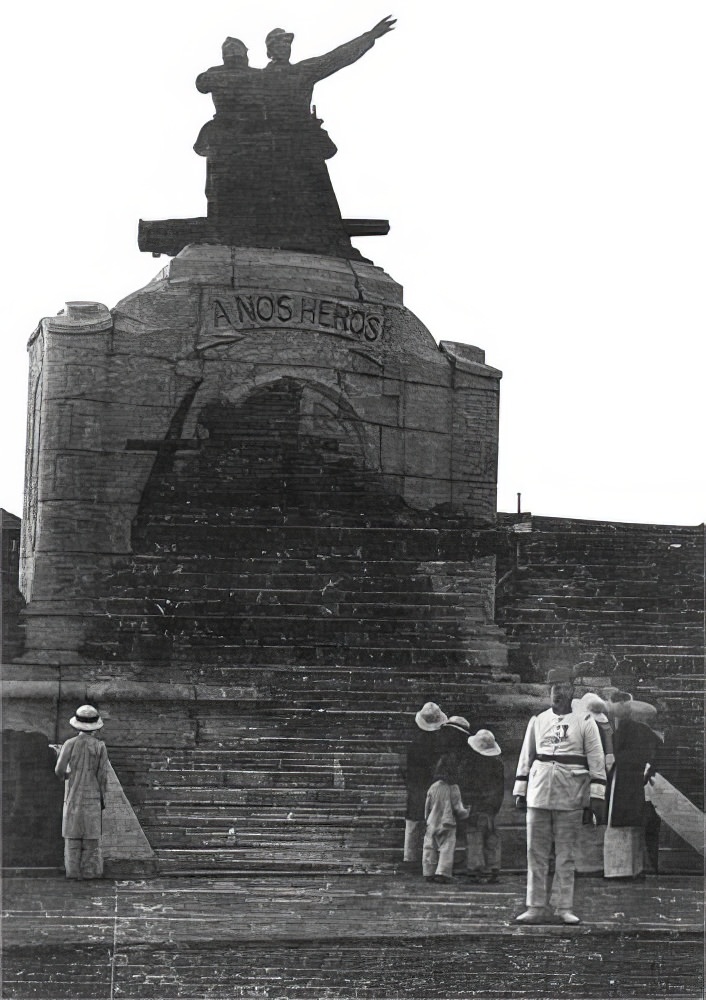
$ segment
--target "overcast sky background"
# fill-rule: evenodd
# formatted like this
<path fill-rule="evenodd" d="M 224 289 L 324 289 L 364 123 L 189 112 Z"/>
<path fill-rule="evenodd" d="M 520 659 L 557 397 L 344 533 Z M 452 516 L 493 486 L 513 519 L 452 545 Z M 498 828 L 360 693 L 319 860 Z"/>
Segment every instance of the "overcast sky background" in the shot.
<path fill-rule="evenodd" d="M 195 75 L 220 61 L 220 44 L 229 33 L 246 41 L 252 66 L 266 65 L 264 35 L 275 26 L 294 31 L 293 62 L 322 53 L 366 30 L 389 12 L 398 18 L 398 27 L 355 64 L 316 86 L 315 104 L 340 152 L 328 164 L 344 217 L 383 217 L 392 222 L 389 236 L 356 241 L 361 250 L 404 286 L 406 303 L 439 339 L 465 341 L 485 349 L 487 363 L 502 370 L 498 509 L 514 511 L 519 491 L 524 509 L 539 515 L 696 525 L 705 518 L 706 472 L 704 453 L 706 150 L 704 119 L 706 84 L 706 4 L 701 0 L 481 0 L 318 2 L 314 0 L 153 0 L 26 2 L 8 8 L 1 64 L 6 140 L 3 161 L 3 326 L 0 342 L 2 461 L 0 507 L 22 513 L 28 338 L 42 317 L 56 314 L 68 299 L 98 300 L 110 306 L 152 278 L 166 262 L 137 251 L 137 220 L 205 215 L 205 161 L 191 150 L 200 127 L 214 113 L 210 99 L 194 90 Z"/>

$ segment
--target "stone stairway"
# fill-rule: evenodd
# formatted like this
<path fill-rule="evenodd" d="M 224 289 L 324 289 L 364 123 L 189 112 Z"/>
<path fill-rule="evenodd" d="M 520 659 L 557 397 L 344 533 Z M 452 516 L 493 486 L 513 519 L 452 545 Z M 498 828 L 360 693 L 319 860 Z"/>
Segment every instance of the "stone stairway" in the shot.
<path fill-rule="evenodd" d="M 156 717 L 147 718 L 141 706 L 133 703 L 127 712 L 112 704 L 111 760 L 164 871 L 223 870 L 286 870 L 373 871 L 400 861 L 406 791 L 399 770 L 417 708 L 430 699 L 480 725 L 501 721 L 491 706 L 493 688 L 505 691 L 509 685 L 492 679 L 506 660 L 500 632 L 488 617 L 494 581 L 491 532 L 475 531 L 462 521 L 387 509 L 375 518 L 329 512 L 314 523 L 294 513 L 274 524 L 269 512 L 234 512 L 220 505 L 183 514 L 168 511 L 142 520 L 138 551 L 111 575 L 110 597 L 96 593 L 89 603 L 92 625 L 82 652 L 112 674 L 165 685 L 186 698 L 166 699 Z"/>
<path fill-rule="evenodd" d="M 700 878 L 668 877 L 619 885 L 600 879 L 578 879 L 575 907 L 583 922 L 572 928 L 556 923 L 522 928 L 513 919 L 524 907 L 526 875 L 503 875 L 500 885 L 474 885 L 459 877 L 452 885 L 430 885 L 418 876 L 299 874 L 271 873 L 90 882 L 68 891 L 63 878 L 5 879 L 3 961 L 5 996 L 10 1000 L 57 1000 L 61 998 L 185 1000 L 353 1000 L 428 1000 L 431 996 L 440 1000 L 532 1000 L 541 997 L 572 1000 L 670 998 L 692 1000 L 703 995 L 703 887 Z"/>
<path fill-rule="evenodd" d="M 541 679 L 537 667 L 554 661 L 580 663 L 584 682 L 596 688 L 613 684 L 658 707 L 657 727 L 665 736 L 662 773 L 703 811 L 704 572 L 704 527 L 635 524 L 524 516 L 499 515 L 499 525 L 520 523 L 524 530 L 517 534 L 514 558 L 504 553 L 498 561 L 499 586 L 496 599 L 496 620 L 507 636 L 510 669 L 526 681 Z M 702 859 L 663 824 L 662 844 L 665 870 L 701 871 Z"/>

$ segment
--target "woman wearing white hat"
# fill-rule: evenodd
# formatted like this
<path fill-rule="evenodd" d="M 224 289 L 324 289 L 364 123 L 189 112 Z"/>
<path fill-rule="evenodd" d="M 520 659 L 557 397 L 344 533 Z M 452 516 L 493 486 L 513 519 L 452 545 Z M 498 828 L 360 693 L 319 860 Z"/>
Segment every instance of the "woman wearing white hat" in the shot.
<path fill-rule="evenodd" d="M 609 791 L 608 823 L 604 841 L 604 877 L 609 878 L 634 878 L 640 876 L 644 867 L 644 854 L 645 826 L 650 816 L 644 788 L 650 776 L 658 770 L 661 740 L 648 724 L 648 720 L 654 724 L 658 709 L 648 703 L 634 700 L 629 692 L 611 691 L 607 705 L 615 727 L 614 740 L 615 766 L 611 776 Z"/>
<path fill-rule="evenodd" d="M 95 736 L 104 723 L 94 706 L 82 705 L 68 723 L 77 731 L 77 735 L 63 743 L 55 769 L 57 776 L 67 782 L 64 801 L 62 831 L 65 842 L 65 863 L 66 877 L 70 879 L 101 878 L 103 870 L 101 843 L 102 822 L 101 811 L 104 806 L 108 773 L 108 758 L 105 744 Z"/>

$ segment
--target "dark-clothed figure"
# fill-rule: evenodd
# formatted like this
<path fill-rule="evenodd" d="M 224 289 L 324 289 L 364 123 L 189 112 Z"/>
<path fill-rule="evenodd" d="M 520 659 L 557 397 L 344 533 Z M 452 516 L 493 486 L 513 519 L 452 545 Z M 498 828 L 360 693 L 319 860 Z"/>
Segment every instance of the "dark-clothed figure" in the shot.
<path fill-rule="evenodd" d="M 66 741 L 60 750 L 55 772 L 59 778 L 66 781 L 62 827 L 62 835 L 65 841 L 65 876 L 70 879 L 101 878 L 103 871 L 101 847 L 102 812 L 105 802 L 108 774 L 108 757 L 105 745 L 95 734 L 104 725 L 99 714 L 93 706 L 85 705 L 77 709 L 69 724 L 78 731 L 78 735 Z"/>
<path fill-rule="evenodd" d="M 661 740 L 649 725 L 636 720 L 632 708 L 636 704 L 626 692 L 617 692 L 612 695 L 609 703 L 614 719 L 615 732 L 613 738 L 615 766 L 610 778 L 609 791 L 608 823 L 604 845 L 604 873 L 606 878 L 621 877 L 637 877 L 644 870 L 644 850 L 648 821 L 654 822 L 652 806 L 645 801 L 645 784 L 658 769 L 661 746 Z M 653 840 L 651 836 L 652 865 L 657 868 Z"/>
<path fill-rule="evenodd" d="M 314 84 L 356 61 L 394 26 L 394 20 L 386 17 L 369 31 L 323 55 L 291 64 L 290 59 L 293 34 L 276 27 L 265 38 L 269 63 L 263 70 L 249 67 L 247 49 L 242 40 L 228 37 L 222 45 L 223 64 L 206 69 L 195 81 L 199 92 L 212 94 L 216 114 L 201 130 L 193 149 L 207 159 L 207 181 L 208 219 L 215 229 L 240 245 L 267 246 L 351 255 L 350 243 L 325 163 L 337 150 L 311 106 Z"/>
<path fill-rule="evenodd" d="M 386 17 L 367 32 L 323 55 L 294 63 L 290 62 L 293 34 L 278 27 L 269 32 L 266 39 L 267 54 L 270 60 L 264 70 L 267 117 L 272 143 L 271 205 L 286 246 L 291 239 L 306 237 L 314 244 L 348 243 L 348 238 L 342 224 L 339 206 L 329 176 L 325 162 L 338 151 L 311 107 L 315 84 L 357 61 L 386 33 L 393 29 L 394 20 Z"/>
<path fill-rule="evenodd" d="M 430 702 L 425 704 L 415 716 L 416 732 L 408 747 L 404 769 L 404 776 L 407 788 L 407 802 L 404 847 L 404 862 L 408 864 L 418 863 L 421 852 L 421 844 L 425 818 L 424 810 L 427 792 L 433 781 L 434 772 L 441 753 L 442 745 L 439 731 L 448 718 L 435 703 Z"/>
<path fill-rule="evenodd" d="M 201 93 L 211 93 L 216 115 L 200 129 L 194 150 L 207 158 L 206 194 L 208 203 L 208 217 L 214 224 L 233 228 L 244 242 L 254 237 L 258 230 L 258 214 L 268 210 L 267 201 L 261 197 L 271 150 L 266 138 L 267 125 L 262 70 L 249 67 L 247 49 L 240 39 L 228 37 L 222 45 L 223 64 L 209 68 L 197 77 L 196 86 Z"/>
<path fill-rule="evenodd" d="M 563 668 L 549 671 L 551 708 L 530 720 L 521 751 L 513 794 L 518 808 L 527 810 L 527 910 L 516 918 L 519 923 L 541 923 L 550 902 L 562 923 L 577 924 L 580 919 L 572 912 L 575 874 L 574 851 L 582 823 L 584 808 L 589 805 L 598 823 L 605 823 L 605 760 L 598 728 L 594 720 L 586 713 L 575 714 L 572 710 L 573 681 L 571 672 Z M 549 863 L 553 848 L 555 855 L 555 872 L 550 900 L 548 896 Z"/>
<path fill-rule="evenodd" d="M 435 771 L 434 780 L 426 795 L 425 806 L 426 829 L 423 846 L 423 874 L 425 878 L 440 882 L 451 882 L 453 875 L 453 868 L 456 839 L 456 819 L 466 819 L 470 811 L 464 806 L 458 785 L 441 760 Z"/>
<path fill-rule="evenodd" d="M 463 799 L 470 809 L 470 814 L 466 824 L 467 848 L 467 870 L 471 877 L 487 877 L 489 882 L 494 884 L 499 881 L 501 846 L 495 820 L 504 799 L 504 770 L 501 755 L 501 749 L 495 740 L 493 733 L 482 728 L 466 742 L 471 749 L 470 784 L 468 796 Z"/>

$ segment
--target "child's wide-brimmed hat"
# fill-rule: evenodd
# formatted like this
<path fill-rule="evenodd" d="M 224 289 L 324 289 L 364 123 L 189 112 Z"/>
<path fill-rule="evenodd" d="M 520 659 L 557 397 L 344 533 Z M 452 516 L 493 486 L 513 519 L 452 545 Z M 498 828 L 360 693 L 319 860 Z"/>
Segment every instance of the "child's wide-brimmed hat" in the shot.
<path fill-rule="evenodd" d="M 481 729 L 474 735 L 470 736 L 467 742 L 472 749 L 484 756 L 496 756 L 502 753 L 501 749 L 495 740 L 493 733 L 485 729 Z"/>
<path fill-rule="evenodd" d="M 441 710 L 437 704 L 430 702 L 424 705 L 417 713 L 415 717 L 415 721 L 419 728 L 425 731 L 435 731 L 448 721 L 446 716 Z"/>
<path fill-rule="evenodd" d="M 607 709 L 617 719 L 628 719 L 651 726 L 655 723 L 658 713 L 656 706 L 641 700 L 635 700 L 628 692 L 614 691 L 610 693 Z"/>
<path fill-rule="evenodd" d="M 444 728 L 453 728 L 463 733 L 467 736 L 470 735 L 470 723 L 464 718 L 460 716 L 451 716 L 443 725 Z"/>
<path fill-rule="evenodd" d="M 93 731 L 102 728 L 104 724 L 98 712 L 93 706 L 87 705 L 83 705 L 77 709 L 74 716 L 69 720 L 69 724 L 75 729 L 82 731 Z"/>

